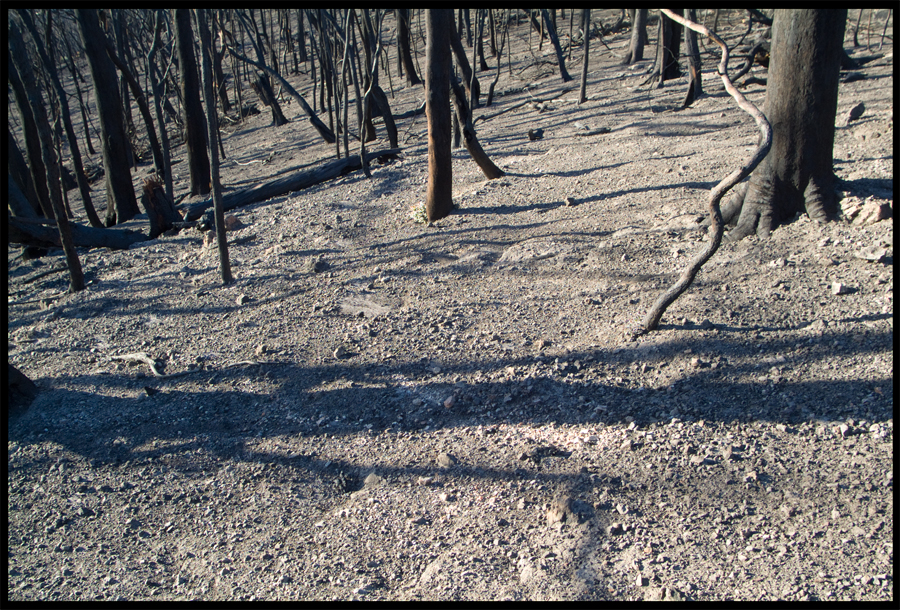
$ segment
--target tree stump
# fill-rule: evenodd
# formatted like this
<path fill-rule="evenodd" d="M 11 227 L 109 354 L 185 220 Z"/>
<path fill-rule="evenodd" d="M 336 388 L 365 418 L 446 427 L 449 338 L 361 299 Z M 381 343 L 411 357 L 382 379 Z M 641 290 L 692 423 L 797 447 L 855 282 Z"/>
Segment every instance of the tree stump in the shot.
<path fill-rule="evenodd" d="M 141 197 L 141 204 L 148 216 L 150 227 L 149 239 L 154 239 L 167 230 L 173 228 L 173 223 L 182 221 L 182 217 L 175 209 L 173 201 L 166 196 L 163 186 L 154 178 L 144 179 L 144 185 Z"/>

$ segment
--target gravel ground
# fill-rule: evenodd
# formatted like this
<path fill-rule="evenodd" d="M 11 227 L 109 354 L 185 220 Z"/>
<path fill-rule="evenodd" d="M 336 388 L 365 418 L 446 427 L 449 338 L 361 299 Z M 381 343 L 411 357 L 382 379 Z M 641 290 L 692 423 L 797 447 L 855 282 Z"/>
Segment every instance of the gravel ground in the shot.
<path fill-rule="evenodd" d="M 65 273 L 42 274 L 63 261 L 58 253 L 30 262 L 9 248 L 8 360 L 37 382 L 42 393 L 8 428 L 8 600 L 340 600 L 499 599 L 893 600 L 893 219 L 863 223 L 859 207 L 893 203 L 893 46 L 859 69 L 865 78 L 841 84 L 835 154 L 845 218 L 822 226 L 802 216 L 761 241 L 754 237 L 723 245 L 653 332 L 635 341 L 626 333 L 701 246 L 706 195 L 756 144 L 755 127 L 722 90 L 704 56 L 706 96 L 679 112 L 683 82 L 658 90 L 637 89 L 650 62 L 624 69 L 594 43 L 588 103 L 576 106 L 571 84 L 560 84 L 549 55 L 529 54 L 525 24 L 515 34 L 512 78 L 504 67 L 495 108 L 476 110 L 483 117 L 528 100 L 523 108 L 476 123 L 482 143 L 507 176 L 488 183 L 463 149 L 454 152 L 455 213 L 428 227 L 413 221 L 411 211 L 424 197 L 427 167 L 423 118 L 400 121 L 402 155 L 373 168 L 372 181 L 357 172 L 294 194 L 236 210 L 231 257 L 236 283 L 220 287 L 215 251 L 192 229 L 123 251 L 81 251 L 89 289 L 67 296 Z M 225 186 L 236 190 L 334 154 L 289 104 L 289 126 L 271 128 L 267 111 L 225 132 Z M 422 90 L 407 87 L 390 100 L 397 115 L 418 107 Z M 145 352 L 166 377 L 155 377 L 148 364 L 121 356 Z M 839 118 L 863 101 L 864 116 L 848 125 Z M 744 93 L 761 106 L 765 87 L 751 84 Z M 625 32 L 605 40 L 618 53 L 628 41 Z M 175 188 L 186 186 L 187 169 L 180 158 Z"/>

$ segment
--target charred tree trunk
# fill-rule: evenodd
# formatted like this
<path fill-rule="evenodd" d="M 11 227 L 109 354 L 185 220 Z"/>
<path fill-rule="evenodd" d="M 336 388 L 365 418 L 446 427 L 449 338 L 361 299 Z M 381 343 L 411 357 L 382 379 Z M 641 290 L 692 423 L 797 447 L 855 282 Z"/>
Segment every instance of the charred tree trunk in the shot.
<path fill-rule="evenodd" d="M 207 148 L 207 138 L 202 127 L 204 123 L 202 104 L 200 98 L 200 85 L 197 72 L 197 64 L 194 54 L 190 9 L 173 9 L 173 19 L 175 23 L 176 44 L 180 71 L 180 85 L 184 107 L 184 121 L 186 133 L 185 141 L 190 175 L 190 195 L 204 195 L 209 193 L 211 176 Z"/>
<path fill-rule="evenodd" d="M 646 26 L 648 18 L 648 8 L 640 8 L 635 10 L 635 16 L 632 25 L 631 37 L 629 50 L 622 62 L 622 65 L 629 65 L 637 62 L 643 60 L 643 50 L 647 41 Z"/>
<path fill-rule="evenodd" d="M 218 150 L 216 141 L 218 136 L 215 95 L 214 94 L 212 66 L 212 58 L 214 51 L 204 9 L 194 9 L 201 42 L 201 59 L 204 94 L 206 109 L 206 129 L 209 152 L 216 233 L 221 275 L 223 284 L 227 285 L 233 282 L 228 252 L 221 186 L 219 180 L 219 165 Z"/>
<path fill-rule="evenodd" d="M 32 67 L 31 59 L 28 55 L 22 34 L 14 20 L 10 20 L 8 26 L 9 66 L 9 78 L 18 80 L 21 84 L 15 89 L 24 89 L 27 99 L 16 101 L 21 105 L 29 105 L 34 117 L 40 143 L 42 157 L 50 187 L 50 199 L 56 218 L 56 225 L 60 242 L 64 252 L 70 279 L 69 292 L 75 292 L 83 290 L 85 286 L 82 268 L 72 240 L 71 228 L 62 201 L 62 189 L 58 159 L 52 143 L 50 128 Z"/>
<path fill-rule="evenodd" d="M 451 26 L 449 33 L 449 43 L 461 73 L 468 97 L 472 100 L 472 109 L 477 108 L 480 104 L 480 85 L 478 79 L 474 75 L 462 45 L 460 38 L 456 29 Z"/>
<path fill-rule="evenodd" d="M 798 213 L 805 212 L 813 219 L 824 222 L 837 211 L 837 198 L 834 187 L 833 152 L 841 53 L 847 10 L 779 9 L 775 13 L 772 29 L 771 55 L 764 112 L 773 128 L 772 151 L 722 209 L 725 222 L 738 222 L 728 237 L 732 242 L 753 233 L 766 238 L 775 227 Z"/>
<path fill-rule="evenodd" d="M 688 29 L 685 33 L 685 53 L 688 59 L 690 76 L 687 93 L 682 107 L 688 107 L 699 97 L 703 94 L 702 86 L 701 67 L 701 62 L 696 33 L 692 30 Z M 688 9 L 687 19 L 695 23 L 697 22 L 695 9 Z"/>
<path fill-rule="evenodd" d="M 589 41 L 590 37 L 587 28 L 583 39 L 584 49 L 584 56 L 582 69 L 580 90 L 578 103 L 581 104 L 587 101 L 586 92 L 586 87 L 589 59 Z M 586 24 L 590 24 L 590 9 L 582 9 L 582 23 Z"/>
<path fill-rule="evenodd" d="M 8 172 L 10 182 L 14 182 L 21 188 L 22 196 L 32 210 L 32 214 L 19 213 L 15 215 L 21 216 L 25 215 L 34 216 L 44 216 L 43 211 L 40 207 L 33 179 L 28 166 L 13 136 L 11 131 L 8 130 L 8 145 L 7 150 Z"/>
<path fill-rule="evenodd" d="M 489 180 L 502 177 L 505 173 L 494 164 L 480 145 L 472 122 L 471 113 L 466 102 L 463 89 L 452 76 L 450 82 L 454 102 L 459 122 L 461 127 L 464 144 L 469 153 Z"/>
<path fill-rule="evenodd" d="M 105 224 L 109 226 L 132 219 L 139 211 L 128 163 L 128 143 L 124 128 L 122 109 L 115 69 L 106 51 L 105 36 L 99 25 L 97 10 L 92 9 L 78 9 L 75 13 L 92 77 L 100 125 L 107 194 L 107 208 Z"/>
<path fill-rule="evenodd" d="M 174 223 L 182 221 L 182 217 L 175 209 L 173 201 L 167 196 L 161 184 L 154 179 L 150 178 L 144 181 L 141 198 L 141 204 L 148 216 L 150 227 L 149 239 L 154 239 L 174 226 Z"/>
<path fill-rule="evenodd" d="M 289 123 L 282 111 L 270 84 L 268 77 L 265 73 L 258 73 L 256 82 L 251 83 L 251 86 L 261 100 L 263 104 L 271 108 L 274 126 L 280 126 Z"/>
<path fill-rule="evenodd" d="M 162 110 L 162 89 L 156 75 L 155 57 L 160 47 L 160 35 L 164 17 L 163 9 L 157 9 L 155 17 L 154 36 L 152 46 L 147 58 L 147 72 L 154 100 L 154 108 L 157 120 L 160 127 L 161 147 L 165 171 L 163 175 L 166 195 L 169 200 L 174 200 L 173 183 L 171 173 L 171 162 L 169 140 Z"/>
<path fill-rule="evenodd" d="M 556 55 L 561 77 L 564 83 L 573 80 L 566 70 L 565 61 L 554 24 L 550 17 L 547 9 L 541 9 L 543 19 Z M 584 35 L 587 37 L 587 33 Z"/>
<path fill-rule="evenodd" d="M 658 44 L 657 67 L 659 77 L 658 86 L 662 86 L 664 82 L 681 76 L 678 60 L 680 52 L 682 26 L 661 13 L 660 18 L 660 32 Z M 673 9 L 672 12 L 680 16 L 684 9 Z"/>
<path fill-rule="evenodd" d="M 31 17 L 27 11 L 22 10 L 18 12 L 31 35 L 38 53 L 55 91 L 71 154 L 77 183 L 86 215 L 91 225 L 97 227 L 103 226 L 94 208 L 90 194 L 90 187 L 85 173 L 79 148 L 70 115 L 67 96 L 63 89 L 54 63 L 47 53 Z"/>
<path fill-rule="evenodd" d="M 450 55 L 451 38 L 461 47 L 458 37 L 453 36 L 453 9 L 426 9 L 426 66 L 425 70 L 426 100 L 425 114 L 428 126 L 428 149 L 429 173 L 425 204 L 426 215 L 430 222 L 448 216 L 452 210 L 452 157 L 450 137 L 451 126 L 450 97 L 451 62 Z"/>
<path fill-rule="evenodd" d="M 410 9 L 395 9 L 395 17 L 397 22 L 398 32 L 398 46 L 403 68 L 406 74 L 406 83 L 411 86 L 423 84 L 421 80 L 417 75 L 412 57 L 410 45 L 410 34 L 409 23 Z"/>

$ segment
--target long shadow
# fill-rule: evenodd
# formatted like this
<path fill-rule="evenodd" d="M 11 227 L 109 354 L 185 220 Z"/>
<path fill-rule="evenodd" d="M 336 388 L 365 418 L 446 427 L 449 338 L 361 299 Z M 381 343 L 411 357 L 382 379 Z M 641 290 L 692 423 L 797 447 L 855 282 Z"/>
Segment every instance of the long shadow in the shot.
<path fill-rule="evenodd" d="M 658 344 L 606 350 L 584 350 L 553 358 L 540 355 L 515 355 L 502 345 L 492 350 L 496 356 L 444 365 L 437 375 L 429 359 L 392 363 L 334 363 L 308 367 L 288 362 L 195 372 L 190 379 L 211 386 L 209 391 L 185 392 L 178 389 L 180 380 L 100 374 L 72 375 L 65 382 L 82 390 L 45 390 L 26 413 L 9 427 L 9 439 L 22 443 L 53 441 L 88 459 L 116 462 L 144 455 L 182 454 L 196 449 L 199 442 L 208 453 L 224 459 L 241 459 L 247 440 L 281 436 L 353 435 L 358 433 L 501 424 L 615 424 L 628 416 L 641 426 L 676 418 L 726 423 L 763 420 L 792 424 L 811 418 L 882 421 L 892 417 L 892 379 L 792 381 L 795 359 L 790 356 L 779 361 L 777 375 L 754 343 L 744 340 L 748 327 L 732 333 L 724 326 L 716 338 L 685 337 Z M 857 342 L 852 332 L 816 336 L 795 364 L 833 356 L 862 357 L 891 348 L 891 332 L 868 335 L 865 344 Z M 638 362 L 652 370 L 673 367 L 675 381 L 657 387 L 638 383 L 652 375 L 631 366 Z M 796 336 L 764 343 L 768 354 L 790 354 L 797 349 Z M 700 354 L 716 354 L 717 366 L 692 367 L 683 353 L 687 347 Z M 96 386 L 142 394 L 144 386 L 151 388 L 150 396 L 124 398 L 94 393 Z M 276 389 L 267 395 L 233 388 L 269 379 Z M 444 408 L 444 401 L 452 395 L 456 401 L 451 409 Z M 148 448 L 155 441 L 165 446 Z"/>

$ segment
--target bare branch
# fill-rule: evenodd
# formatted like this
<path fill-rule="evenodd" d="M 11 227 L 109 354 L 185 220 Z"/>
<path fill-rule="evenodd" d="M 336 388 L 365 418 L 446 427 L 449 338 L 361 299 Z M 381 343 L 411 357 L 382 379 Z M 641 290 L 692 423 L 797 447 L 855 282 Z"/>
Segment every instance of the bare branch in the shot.
<path fill-rule="evenodd" d="M 710 193 L 709 208 L 711 219 L 709 241 L 706 247 L 695 256 L 676 283 L 660 296 L 642 321 L 641 326 L 631 331 L 633 335 L 638 336 L 656 329 L 663 313 L 691 284 L 700 268 L 717 250 L 721 243 L 723 232 L 723 222 L 719 204 L 723 196 L 732 188 L 751 173 L 768 153 L 772 142 L 772 127 L 761 111 L 744 97 L 734 86 L 727 73 L 727 64 L 729 56 L 729 49 L 722 39 L 705 27 L 690 21 L 666 9 L 661 9 L 666 16 L 684 26 L 704 35 L 718 45 L 722 50 L 722 57 L 717 69 L 726 90 L 735 100 L 738 106 L 753 117 L 761 133 L 761 139 L 756 151 L 748 161 L 716 185 Z"/>

